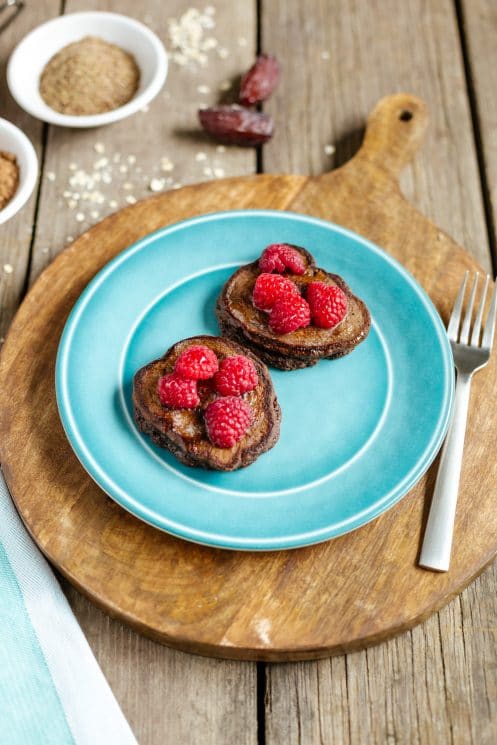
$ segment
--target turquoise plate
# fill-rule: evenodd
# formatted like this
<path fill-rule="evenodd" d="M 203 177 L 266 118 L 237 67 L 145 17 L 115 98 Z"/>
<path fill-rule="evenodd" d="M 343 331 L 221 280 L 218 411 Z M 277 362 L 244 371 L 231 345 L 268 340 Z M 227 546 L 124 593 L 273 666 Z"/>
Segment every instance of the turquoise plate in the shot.
<path fill-rule="evenodd" d="M 205 215 L 157 231 L 125 250 L 100 271 L 81 295 L 67 322 L 60 342 L 56 370 L 57 401 L 64 428 L 78 458 L 97 484 L 120 505 L 145 522 L 184 539 L 222 548 L 260 550 L 293 548 L 319 542 L 356 529 L 384 512 L 408 492 L 433 461 L 446 431 L 453 394 L 453 360 L 442 322 L 428 297 L 406 270 L 376 246 L 344 228 L 303 215 L 272 211 L 239 211 Z M 223 284 L 238 266 L 254 260 L 268 243 L 285 241 L 308 247 L 319 265 L 343 276 L 354 292 L 366 301 L 372 316 L 371 334 L 348 356 L 294 372 L 271 371 L 283 414 L 281 436 L 275 447 L 248 467 L 228 474 L 183 467 L 171 454 L 154 446 L 134 425 L 132 413 L 132 379 L 137 368 L 162 355 L 169 346 L 183 337 L 219 333 L 213 306 Z"/>

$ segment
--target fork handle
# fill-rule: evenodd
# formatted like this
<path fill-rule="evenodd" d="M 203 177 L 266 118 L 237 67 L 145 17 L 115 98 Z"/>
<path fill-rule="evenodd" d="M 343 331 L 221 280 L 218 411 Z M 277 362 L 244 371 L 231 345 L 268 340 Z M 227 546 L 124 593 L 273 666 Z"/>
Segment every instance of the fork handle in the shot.
<path fill-rule="evenodd" d="M 420 566 L 442 572 L 449 569 L 455 515 L 461 470 L 469 400 L 470 396 L 471 375 L 458 373 L 456 385 L 454 406 L 447 436 L 443 448 L 434 491 L 419 561 Z"/>

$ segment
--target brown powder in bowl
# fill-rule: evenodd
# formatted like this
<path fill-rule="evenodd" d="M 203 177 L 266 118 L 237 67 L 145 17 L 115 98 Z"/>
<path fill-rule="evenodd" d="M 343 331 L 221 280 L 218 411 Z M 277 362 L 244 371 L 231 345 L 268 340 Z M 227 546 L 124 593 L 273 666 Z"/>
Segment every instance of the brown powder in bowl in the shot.
<path fill-rule="evenodd" d="M 93 115 L 117 109 L 131 100 L 138 88 L 140 72 L 134 57 L 119 47 L 96 37 L 89 36 L 66 46 L 50 59 L 42 71 L 40 82 L 40 93 L 45 102 L 56 111 L 68 115 Z"/>
<path fill-rule="evenodd" d="M 17 190 L 19 183 L 19 168 L 14 154 L 0 150 L 0 211 L 4 208 L 12 198 Z"/>

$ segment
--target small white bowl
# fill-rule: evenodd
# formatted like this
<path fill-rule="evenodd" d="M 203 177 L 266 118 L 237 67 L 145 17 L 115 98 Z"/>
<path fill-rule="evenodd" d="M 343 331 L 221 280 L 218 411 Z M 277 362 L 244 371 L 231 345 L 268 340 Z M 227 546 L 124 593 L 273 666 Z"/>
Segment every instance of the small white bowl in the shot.
<path fill-rule="evenodd" d="M 124 15 L 99 11 L 93 12 L 81 12 L 60 16 L 39 26 L 27 35 L 14 50 L 9 60 L 7 70 L 7 81 L 11 93 L 19 105 L 32 115 L 46 122 L 66 127 L 96 127 L 120 120 L 136 112 L 145 106 L 158 94 L 166 79 L 168 66 L 166 51 L 158 37 L 143 24 Z M 116 109 L 100 114 L 82 116 L 62 114 L 49 107 L 42 98 L 39 91 L 39 80 L 46 63 L 65 46 L 86 36 L 96 36 L 121 47 L 133 55 L 140 69 L 140 81 L 138 91 L 128 103 Z"/>
<path fill-rule="evenodd" d="M 10 201 L 0 212 L 0 224 L 4 223 L 20 210 L 30 196 L 36 184 L 38 171 L 38 160 L 34 149 L 30 141 L 20 129 L 5 119 L 0 118 L 0 150 L 6 151 L 15 155 L 19 169 L 19 184 L 16 192 Z"/>

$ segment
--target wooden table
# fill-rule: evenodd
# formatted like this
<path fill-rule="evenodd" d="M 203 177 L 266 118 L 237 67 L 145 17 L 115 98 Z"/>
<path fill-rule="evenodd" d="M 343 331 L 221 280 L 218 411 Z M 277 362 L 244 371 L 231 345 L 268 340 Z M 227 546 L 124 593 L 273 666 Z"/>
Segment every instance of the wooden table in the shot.
<path fill-rule="evenodd" d="M 42 165 L 38 189 L 22 212 L 0 229 L 0 333 L 4 333 L 27 288 L 65 244 L 118 205 L 148 196 L 152 177 L 165 179 L 165 189 L 208 178 L 264 171 L 317 173 L 344 163 L 357 148 L 366 115 L 380 96 L 405 89 L 426 99 L 433 117 L 425 148 L 403 177 L 403 190 L 419 208 L 490 268 L 496 261 L 497 192 L 497 103 L 495 89 L 497 13 L 494 0 L 383 0 L 382 4 L 359 0 L 215 0 L 214 27 L 205 33 L 219 42 L 208 54 L 208 65 L 194 72 L 172 60 L 166 87 L 149 109 L 123 122 L 99 130 L 71 131 L 45 126 L 22 112 L 7 94 L 3 74 L 1 84 L 2 115 L 21 126 L 35 144 Z M 64 582 L 64 589 L 98 659 L 141 745 L 171 743 L 213 745 L 368 743 L 492 743 L 497 741 L 497 571 L 492 566 L 457 599 L 421 626 L 389 642 L 360 652 L 317 662 L 271 665 L 208 660 L 169 650 L 143 638 L 103 614 Z M 277 54 L 283 66 L 282 84 L 265 108 L 276 117 L 276 136 L 263 150 L 219 149 L 197 133 L 196 109 L 227 95 L 225 86 L 250 64 L 258 47 Z M 62 12 L 95 9 L 120 11 L 145 21 L 169 46 L 168 17 L 179 18 L 190 6 L 180 0 L 86 0 L 37 0 L 29 5 L 2 37 L 1 65 L 19 39 L 37 24 Z M 77 171 L 92 172 L 101 157 L 113 162 L 112 181 L 98 186 L 106 199 L 101 203 L 71 197 L 78 187 L 68 181 Z"/>

